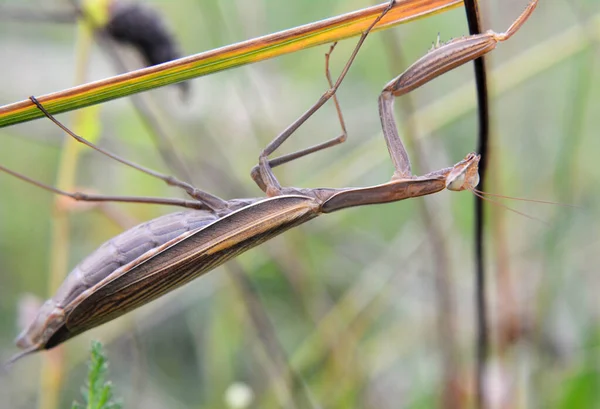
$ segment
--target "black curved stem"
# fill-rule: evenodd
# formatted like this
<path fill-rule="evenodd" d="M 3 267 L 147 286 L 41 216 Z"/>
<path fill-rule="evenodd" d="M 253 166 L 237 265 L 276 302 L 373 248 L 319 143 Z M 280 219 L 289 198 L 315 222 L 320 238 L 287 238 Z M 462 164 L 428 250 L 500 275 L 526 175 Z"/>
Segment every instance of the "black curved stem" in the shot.
<path fill-rule="evenodd" d="M 484 203 L 482 199 L 475 197 L 475 236 L 475 284 L 476 292 L 475 296 L 476 310 L 477 341 L 475 381 L 476 389 L 476 408 L 485 409 L 484 386 L 484 374 L 486 361 L 489 350 L 489 341 L 487 315 L 487 310 L 484 262 L 485 258 L 484 249 Z M 486 191 L 487 162 L 489 145 L 489 113 L 486 71 L 484 57 L 474 60 L 474 68 L 476 81 L 478 104 L 479 131 L 477 152 L 482 156 L 479 164 L 480 184 L 480 189 Z M 477 1 L 473 0 L 464 0 L 470 34 L 478 34 L 482 32 Z"/>

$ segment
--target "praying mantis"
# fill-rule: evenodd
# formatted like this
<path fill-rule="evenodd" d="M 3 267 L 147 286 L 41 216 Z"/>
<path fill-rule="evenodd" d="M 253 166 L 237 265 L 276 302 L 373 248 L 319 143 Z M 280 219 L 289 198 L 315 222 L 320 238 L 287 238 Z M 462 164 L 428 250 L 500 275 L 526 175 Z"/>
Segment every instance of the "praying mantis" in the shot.
<path fill-rule="evenodd" d="M 290 229 L 324 214 L 351 207 L 392 202 L 436 193 L 445 189 L 453 191 L 473 190 L 479 181 L 478 169 L 479 155 L 471 153 L 453 166 L 418 176 L 412 175 L 409 157 L 398 133 L 393 113 L 394 99 L 456 67 L 481 56 L 495 48 L 496 44 L 511 37 L 529 17 L 537 5 L 537 0 L 532 1 L 505 33 L 488 32 L 484 34 L 456 39 L 435 48 L 384 87 L 379 99 L 379 109 L 384 138 L 395 170 L 390 182 L 361 188 L 303 188 L 283 187 L 273 173 L 272 168 L 344 142 L 346 134 L 320 144 L 271 159 L 271 155 L 310 117 L 326 102 L 333 98 L 372 28 L 395 5 L 393 0 L 362 35 L 335 83 L 331 80 L 328 67 L 330 51 L 326 58 L 327 76 L 330 87 L 313 106 L 268 144 L 259 156 L 258 164 L 251 170 L 251 178 L 268 197 L 225 200 L 196 188 L 187 183 L 140 166 L 96 146 L 72 132 L 57 120 L 32 96 L 31 101 L 50 119 L 75 139 L 120 162 L 183 189 L 192 199 L 140 198 L 96 195 L 66 192 L 44 184 L 1 166 L 0 170 L 52 192 L 83 201 L 106 201 L 166 204 L 192 209 L 159 217 L 128 230 L 105 243 L 83 261 L 71 272 L 53 297 L 44 303 L 34 320 L 17 339 L 17 346 L 24 351 L 12 357 L 11 362 L 27 354 L 56 346 L 79 334 L 116 318 L 185 284 L 244 252 Z M 345 130 L 341 112 L 336 104 L 340 121 Z"/>

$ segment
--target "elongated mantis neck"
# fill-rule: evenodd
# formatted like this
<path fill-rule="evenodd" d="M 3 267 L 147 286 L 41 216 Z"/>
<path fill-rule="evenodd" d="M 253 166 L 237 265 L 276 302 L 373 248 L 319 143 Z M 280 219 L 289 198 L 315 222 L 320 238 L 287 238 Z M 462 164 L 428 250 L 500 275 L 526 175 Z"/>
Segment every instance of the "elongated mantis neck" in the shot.
<path fill-rule="evenodd" d="M 327 213 L 350 207 L 393 202 L 415 197 L 422 196 L 438 192 L 444 189 L 446 186 L 444 177 L 438 177 L 423 179 L 419 178 L 411 179 L 403 179 L 393 180 L 387 183 L 363 188 L 349 189 L 341 191 L 335 194 L 329 199 L 322 204 L 321 211 Z"/>
<path fill-rule="evenodd" d="M 362 188 L 342 189 L 333 193 L 330 197 L 325 199 L 321 207 L 321 212 L 328 213 L 345 208 L 372 204 L 387 203 L 436 193 L 446 188 L 455 191 L 470 189 L 477 185 L 479 178 L 478 171 L 479 155 L 472 153 L 452 167 L 441 169 L 419 177 L 413 176 L 394 178 L 389 183 Z"/>

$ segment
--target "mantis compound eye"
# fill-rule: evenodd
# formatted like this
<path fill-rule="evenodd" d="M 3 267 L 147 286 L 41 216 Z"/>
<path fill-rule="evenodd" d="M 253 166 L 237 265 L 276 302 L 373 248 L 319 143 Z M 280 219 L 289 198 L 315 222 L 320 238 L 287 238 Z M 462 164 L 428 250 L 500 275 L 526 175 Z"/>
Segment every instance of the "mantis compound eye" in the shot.
<path fill-rule="evenodd" d="M 461 191 L 467 189 L 471 189 L 478 185 L 479 181 L 478 166 L 480 159 L 480 155 L 473 153 L 468 154 L 464 160 L 455 165 L 446 177 L 446 189 L 453 191 Z"/>
<path fill-rule="evenodd" d="M 465 176 L 465 172 L 463 171 L 455 177 L 453 178 L 449 178 L 446 188 L 449 190 L 456 191 L 464 190 Z"/>
<path fill-rule="evenodd" d="M 475 172 L 475 174 L 469 176 L 468 184 L 470 188 L 474 188 L 475 187 L 479 184 L 480 178 L 479 173 L 477 172 Z"/>

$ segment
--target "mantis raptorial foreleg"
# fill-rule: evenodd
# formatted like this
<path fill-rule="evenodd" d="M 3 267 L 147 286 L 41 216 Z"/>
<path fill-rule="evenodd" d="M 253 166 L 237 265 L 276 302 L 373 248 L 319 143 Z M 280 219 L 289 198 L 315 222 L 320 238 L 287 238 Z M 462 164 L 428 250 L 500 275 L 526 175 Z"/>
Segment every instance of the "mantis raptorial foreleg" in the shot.
<path fill-rule="evenodd" d="M 499 33 L 489 30 L 485 33 L 454 39 L 442 45 L 438 44 L 424 56 L 415 62 L 399 76 L 390 81 L 384 88 L 379 99 L 379 108 L 384 137 L 395 169 L 394 177 L 401 178 L 411 175 L 410 161 L 399 136 L 393 113 L 394 98 L 401 96 L 415 89 L 454 68 L 483 56 L 494 49 L 499 42 L 507 40 L 515 34 L 531 14 L 537 5 L 538 0 L 532 0 L 521 14 L 504 33 Z"/>
<path fill-rule="evenodd" d="M 489 30 L 485 33 L 453 39 L 445 43 L 436 45 L 424 56 L 414 63 L 400 75 L 386 85 L 383 92 L 389 92 L 397 97 L 405 94 L 415 89 L 450 70 L 480 57 L 495 49 L 498 43 L 509 39 L 516 33 L 529 17 L 537 6 L 538 0 L 531 0 L 525 9 L 504 33 L 499 33 Z"/>

